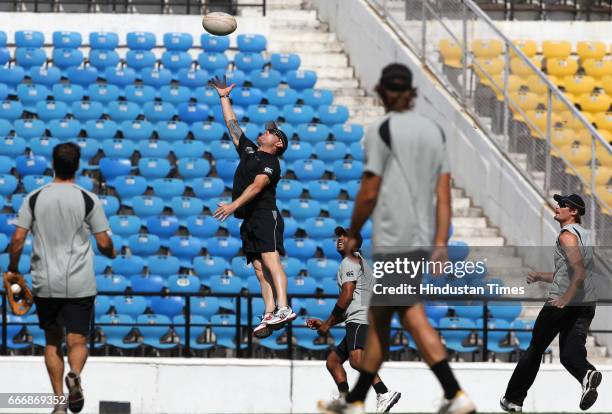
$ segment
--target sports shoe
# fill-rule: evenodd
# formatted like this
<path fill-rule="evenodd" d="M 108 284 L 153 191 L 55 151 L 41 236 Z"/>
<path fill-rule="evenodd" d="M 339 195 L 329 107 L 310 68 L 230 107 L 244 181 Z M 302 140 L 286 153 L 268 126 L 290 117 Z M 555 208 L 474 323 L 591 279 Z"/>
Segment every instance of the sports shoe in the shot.
<path fill-rule="evenodd" d="M 69 392 L 68 401 L 68 407 L 72 413 L 79 413 L 83 409 L 84 403 L 84 398 L 83 391 L 81 387 L 81 381 L 80 377 L 76 374 L 71 371 L 65 376 L 65 382 Z"/>
<path fill-rule="evenodd" d="M 598 393 L 597 388 L 601 382 L 602 378 L 601 372 L 594 370 L 589 370 L 585 376 L 583 380 L 583 389 L 579 406 L 581 410 L 587 410 L 594 404 L 598 397 Z"/>
<path fill-rule="evenodd" d="M 392 407 L 398 402 L 401 397 L 401 393 L 389 389 L 387 393 L 381 394 L 377 394 L 377 400 L 376 413 L 384 413 L 389 412 Z"/>
<path fill-rule="evenodd" d="M 273 329 L 278 327 L 278 326 L 289 322 L 295 319 L 297 316 L 292 310 L 289 306 L 286 307 L 278 308 L 274 314 L 272 319 L 267 324 L 273 326 Z"/>
<path fill-rule="evenodd" d="M 270 336 L 273 330 L 268 326 L 269 321 L 273 318 L 273 313 L 266 313 L 261 317 L 261 321 L 258 326 L 253 329 L 253 334 L 256 338 L 263 339 Z"/>
<path fill-rule="evenodd" d="M 452 400 L 447 400 L 445 399 L 438 412 L 438 414 L 470 414 L 476 412 L 476 408 L 472 401 L 469 398 L 463 391 L 459 391 Z"/>
<path fill-rule="evenodd" d="M 360 401 L 355 402 L 351 403 L 347 403 L 343 397 L 328 401 L 318 401 L 317 406 L 318 410 L 322 413 L 327 414 L 365 414 L 365 407 L 364 402 Z"/>
<path fill-rule="evenodd" d="M 55 405 L 53 411 L 52 410 L 51 414 L 67 414 L 67 407 L 65 403 L 60 403 Z"/>
<path fill-rule="evenodd" d="M 504 396 L 500 399 L 500 405 L 501 409 L 507 412 L 522 412 L 522 406 L 517 404 L 510 401 Z"/>

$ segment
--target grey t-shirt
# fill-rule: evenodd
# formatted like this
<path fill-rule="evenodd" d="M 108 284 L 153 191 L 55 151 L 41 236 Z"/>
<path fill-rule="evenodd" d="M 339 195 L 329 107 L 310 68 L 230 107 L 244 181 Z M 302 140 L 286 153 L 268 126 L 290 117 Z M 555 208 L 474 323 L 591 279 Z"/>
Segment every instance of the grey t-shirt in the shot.
<path fill-rule="evenodd" d="M 97 294 L 93 263 L 94 253 L 90 236 L 110 229 L 101 203 L 95 194 L 88 192 L 75 184 L 67 183 L 51 183 L 27 195 L 19 211 L 16 225 L 33 232 L 33 248 L 31 258 L 33 295 L 40 297 L 75 298 L 91 296 Z"/>
<path fill-rule="evenodd" d="M 586 273 L 586 277 L 581 288 L 578 289 L 572 301 L 574 303 L 592 302 L 596 301 L 595 283 L 593 273 L 593 250 L 590 232 L 578 224 L 568 224 L 561 229 L 556 240 L 554 259 L 555 268 L 552 282 L 548 292 L 548 298 L 559 298 L 566 292 L 570 284 L 572 270 L 567 258 L 566 253 L 560 244 L 559 237 L 565 230 L 577 236 L 579 248 Z"/>
<path fill-rule="evenodd" d="M 425 116 L 411 111 L 400 113 L 392 112 L 369 127 L 364 138 L 365 162 L 364 170 L 382 177 L 381 187 L 373 217 L 373 253 L 394 253 L 418 250 L 432 245 L 435 231 L 435 196 L 439 175 L 450 172 L 444 134 L 440 126 Z M 384 134 L 385 129 L 390 133 Z"/>
<path fill-rule="evenodd" d="M 361 263 L 357 262 L 346 257 L 341 261 L 339 269 L 337 273 L 337 282 L 340 289 L 345 282 L 356 282 L 356 286 L 354 291 L 352 300 L 345 313 L 345 323 L 368 324 L 368 318 L 367 314 L 372 286 L 373 278 L 372 270 L 366 260 L 358 253 L 355 254 L 361 259 Z"/>

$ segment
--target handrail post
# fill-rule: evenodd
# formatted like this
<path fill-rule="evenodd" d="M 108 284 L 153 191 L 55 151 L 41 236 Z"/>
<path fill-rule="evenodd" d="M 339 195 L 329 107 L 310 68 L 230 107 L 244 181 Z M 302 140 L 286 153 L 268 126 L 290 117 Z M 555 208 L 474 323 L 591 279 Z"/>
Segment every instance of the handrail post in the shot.
<path fill-rule="evenodd" d="M 487 300 L 485 299 L 483 303 L 483 345 L 482 360 L 483 362 L 487 362 L 488 358 L 488 322 L 487 317 L 488 311 Z"/>
<path fill-rule="evenodd" d="M 510 55 L 510 48 L 507 44 L 504 59 L 503 86 L 503 91 L 504 99 L 503 103 L 502 122 L 503 122 L 502 129 L 503 127 L 504 147 L 507 152 L 510 148 L 510 143 L 509 128 L 510 122 L 509 117 L 510 113 L 509 108 L 509 100 L 510 98 L 508 93 L 509 79 L 510 64 L 511 60 Z"/>
<path fill-rule="evenodd" d="M 95 348 L 96 325 L 95 320 L 95 311 L 93 311 L 90 320 L 90 328 L 89 343 L 90 347 L 89 352 L 90 355 L 93 355 Z M 95 309 L 95 305 L 94 303 L 94 307 Z"/>
<path fill-rule="evenodd" d="M 591 237 L 596 241 L 596 230 L 595 219 L 596 207 L 595 209 L 596 201 L 596 171 L 597 167 L 596 150 L 596 137 L 592 135 L 591 161 L 590 165 L 591 169 L 591 180 L 590 184 L 591 190 L 591 209 L 590 207 L 591 224 L 590 228 L 591 232 Z"/>
<path fill-rule="evenodd" d="M 249 293 L 247 297 L 247 322 L 248 332 L 247 336 L 248 352 L 248 358 L 252 358 L 253 356 L 252 330 L 253 309 L 252 308 L 252 295 Z"/>
<path fill-rule="evenodd" d="M 191 357 L 191 346 L 190 348 L 191 334 L 190 332 L 191 328 L 191 294 L 187 292 L 186 297 L 186 307 L 187 309 L 185 323 L 185 353 L 186 357 Z"/>
<path fill-rule="evenodd" d="M 425 1 L 422 1 L 422 10 L 421 45 L 421 54 L 420 59 L 425 66 L 426 62 L 426 55 L 427 51 L 426 47 L 427 43 L 426 39 L 427 29 L 427 10 Z"/>
<path fill-rule="evenodd" d="M 241 294 L 238 294 L 236 298 L 236 352 L 237 359 L 242 357 L 241 346 L 241 327 L 242 329 L 241 322 Z"/>
<path fill-rule="evenodd" d="M 547 111 L 546 134 L 546 140 L 545 163 L 544 190 L 546 196 L 547 198 L 550 190 L 551 174 L 551 142 L 552 120 L 552 107 L 553 103 L 552 98 L 552 91 L 549 87 L 547 90 Z"/>
<path fill-rule="evenodd" d="M 265 18 L 266 14 L 267 4 L 267 0 L 263 0 L 263 5 L 262 3 L 263 11 L 263 15 Z"/>
<path fill-rule="evenodd" d="M 462 2 L 462 53 L 463 57 L 462 62 L 462 74 L 461 97 L 461 102 L 463 107 L 467 107 L 467 63 L 468 56 L 467 21 L 467 9 L 465 3 L 466 2 Z"/>
<path fill-rule="evenodd" d="M 2 339 L 1 348 L 1 355 L 7 355 L 7 297 L 5 293 L 2 297 L 2 328 L 1 335 Z"/>
<path fill-rule="evenodd" d="M 288 345 L 287 353 L 287 357 L 289 360 L 293 360 L 293 352 L 292 339 L 293 335 L 292 328 L 292 321 L 287 324 L 287 347 Z M 289 296 L 287 298 L 289 307 L 292 307 L 292 298 L 293 297 Z"/>

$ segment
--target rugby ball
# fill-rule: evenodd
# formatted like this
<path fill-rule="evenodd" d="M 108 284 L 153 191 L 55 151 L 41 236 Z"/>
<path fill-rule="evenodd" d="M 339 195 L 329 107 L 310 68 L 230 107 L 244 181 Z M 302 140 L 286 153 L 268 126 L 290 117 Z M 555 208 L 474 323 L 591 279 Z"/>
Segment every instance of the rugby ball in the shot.
<path fill-rule="evenodd" d="M 237 23 L 235 18 L 231 15 L 226 13 L 220 12 L 212 12 L 204 15 L 202 23 L 203 28 L 209 33 L 214 35 L 221 36 L 229 35 L 235 31 L 237 27 Z"/>

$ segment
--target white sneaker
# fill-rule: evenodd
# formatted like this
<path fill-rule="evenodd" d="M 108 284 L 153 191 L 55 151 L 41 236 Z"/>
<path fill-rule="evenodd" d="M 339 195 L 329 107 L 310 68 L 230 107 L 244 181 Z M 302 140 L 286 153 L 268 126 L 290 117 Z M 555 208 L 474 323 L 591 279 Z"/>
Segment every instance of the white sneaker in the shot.
<path fill-rule="evenodd" d="M 398 402 L 401 397 L 401 393 L 389 389 L 387 393 L 381 394 L 377 394 L 377 404 L 376 413 L 384 413 L 389 412 L 392 407 Z"/>
<path fill-rule="evenodd" d="M 476 412 L 476 408 L 472 401 L 469 398 L 463 391 L 459 391 L 452 400 L 447 400 L 445 399 L 438 412 L 438 414 L 470 414 Z"/>
<path fill-rule="evenodd" d="M 522 406 L 514 403 L 505 398 L 505 396 L 500 399 L 500 405 L 501 409 L 507 412 L 522 412 Z"/>
<path fill-rule="evenodd" d="M 347 403 L 343 397 L 338 398 L 330 401 L 318 401 L 317 406 L 319 412 L 326 414 L 365 414 L 365 407 L 364 403 L 360 401 L 352 403 Z"/>
<path fill-rule="evenodd" d="M 265 313 L 262 317 L 259 325 L 253 329 L 253 335 L 259 339 L 263 339 L 270 336 L 273 331 L 268 325 L 269 321 L 273 319 L 274 316 L 273 313 Z"/>
<path fill-rule="evenodd" d="M 296 319 L 297 315 L 294 313 L 290 307 L 283 307 L 277 309 L 273 316 L 271 320 L 266 323 L 272 326 L 273 329 L 277 329 L 281 326 L 278 326 L 284 324 Z"/>
<path fill-rule="evenodd" d="M 598 393 L 597 388 L 601 382 L 602 378 L 601 372 L 594 370 L 589 370 L 585 376 L 583 380 L 583 389 L 579 406 L 581 410 L 588 410 L 596 401 L 598 397 Z"/>
<path fill-rule="evenodd" d="M 81 380 L 79 376 L 74 373 L 75 372 L 70 371 L 65 378 L 65 382 L 69 392 L 68 401 L 68 406 L 69 410 L 73 413 L 79 413 L 83 409 L 84 403 L 84 396 L 83 391 L 81 385 Z"/>
<path fill-rule="evenodd" d="M 67 404 L 63 403 L 60 403 L 55 405 L 53 411 L 52 410 L 51 414 L 67 414 Z"/>

